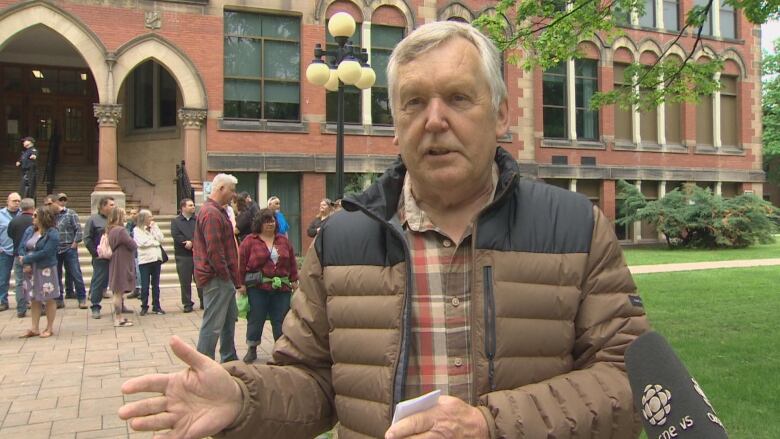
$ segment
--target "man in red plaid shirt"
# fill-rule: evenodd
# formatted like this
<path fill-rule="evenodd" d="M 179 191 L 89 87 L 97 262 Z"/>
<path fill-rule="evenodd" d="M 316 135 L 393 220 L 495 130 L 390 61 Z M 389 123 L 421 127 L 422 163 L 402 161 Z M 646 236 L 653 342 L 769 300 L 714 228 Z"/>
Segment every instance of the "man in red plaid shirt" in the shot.
<path fill-rule="evenodd" d="M 220 340 L 220 354 L 221 362 L 237 360 L 237 356 L 234 343 L 235 324 L 238 314 L 235 298 L 236 290 L 243 288 L 238 273 L 238 254 L 232 226 L 224 206 L 234 197 L 237 180 L 233 175 L 219 174 L 213 180 L 211 193 L 198 214 L 193 241 L 193 257 L 196 285 L 204 290 L 203 297 L 205 308 L 197 346 L 199 352 L 213 359 L 218 340 Z"/>

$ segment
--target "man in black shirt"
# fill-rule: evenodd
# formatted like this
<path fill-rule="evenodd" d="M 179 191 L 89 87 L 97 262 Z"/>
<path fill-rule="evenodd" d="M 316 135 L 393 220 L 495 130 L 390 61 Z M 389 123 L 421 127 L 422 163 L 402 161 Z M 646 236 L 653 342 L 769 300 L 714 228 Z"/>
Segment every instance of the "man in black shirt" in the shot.
<path fill-rule="evenodd" d="M 16 167 L 20 167 L 22 174 L 19 193 L 24 198 L 30 198 L 35 199 L 35 195 L 37 180 L 37 165 L 38 151 L 34 145 L 35 139 L 31 137 L 24 137 L 22 141 L 24 148 L 19 159 L 16 163 Z"/>
<path fill-rule="evenodd" d="M 181 214 L 172 220 L 171 225 L 171 232 L 174 242 L 175 256 L 177 272 L 180 283 L 182 306 L 183 304 L 183 312 L 187 313 L 192 312 L 194 304 L 191 297 L 191 286 L 193 279 L 194 270 L 192 244 L 196 223 L 194 202 L 188 198 L 183 198 L 180 204 L 181 210 Z M 203 293 L 201 288 L 197 288 L 197 291 L 200 303 L 200 309 L 203 309 Z"/>
<path fill-rule="evenodd" d="M 24 233 L 28 227 L 32 225 L 35 206 L 34 200 L 30 198 L 23 198 L 20 203 L 20 207 L 21 213 L 12 219 L 8 226 L 8 236 L 12 239 L 14 247 L 13 255 L 14 259 L 13 270 L 15 281 L 15 289 L 17 309 L 17 316 L 21 318 L 25 317 L 29 305 L 27 297 L 22 293 L 23 267 L 18 257 L 18 250 Z"/>

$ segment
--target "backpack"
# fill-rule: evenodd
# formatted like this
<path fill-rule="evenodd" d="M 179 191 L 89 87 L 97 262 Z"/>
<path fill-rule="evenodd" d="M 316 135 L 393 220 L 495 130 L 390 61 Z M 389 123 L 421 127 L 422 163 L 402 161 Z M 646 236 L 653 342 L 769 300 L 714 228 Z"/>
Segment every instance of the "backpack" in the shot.
<path fill-rule="evenodd" d="M 98 258 L 105 259 L 111 259 L 112 255 L 112 250 L 109 244 L 108 239 L 108 234 L 104 232 L 101 237 L 98 245 L 97 250 Z"/>

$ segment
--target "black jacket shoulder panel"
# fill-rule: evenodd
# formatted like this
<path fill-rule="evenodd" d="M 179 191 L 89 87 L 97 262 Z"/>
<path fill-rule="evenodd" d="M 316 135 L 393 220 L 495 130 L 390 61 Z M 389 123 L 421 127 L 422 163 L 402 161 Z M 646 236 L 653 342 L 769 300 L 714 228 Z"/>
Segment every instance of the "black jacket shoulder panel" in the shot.
<path fill-rule="evenodd" d="M 391 233 L 389 227 L 371 218 L 361 210 L 349 212 L 343 210 L 332 215 L 322 227 L 315 240 L 315 247 L 322 267 L 333 266 L 367 265 L 380 266 L 392 266 L 405 260 L 403 246 Z"/>
<path fill-rule="evenodd" d="M 518 181 L 510 193 L 493 208 L 484 213 L 478 222 L 476 248 L 504 251 L 517 251 L 539 253 L 589 253 L 594 221 L 592 203 L 582 195 L 540 182 L 522 179 Z"/>

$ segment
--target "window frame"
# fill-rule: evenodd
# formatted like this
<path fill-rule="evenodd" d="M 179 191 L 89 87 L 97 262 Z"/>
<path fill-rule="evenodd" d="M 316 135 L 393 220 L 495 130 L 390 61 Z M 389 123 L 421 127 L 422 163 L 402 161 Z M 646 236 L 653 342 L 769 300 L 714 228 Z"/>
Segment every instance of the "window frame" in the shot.
<path fill-rule="evenodd" d="M 298 123 L 302 121 L 301 96 L 301 52 L 303 33 L 302 16 L 237 10 L 223 10 L 223 97 L 222 101 L 223 107 L 223 115 L 224 119 L 243 120 L 260 120 L 278 122 Z M 228 33 L 226 29 L 227 19 L 226 14 L 249 14 L 258 16 L 261 21 L 263 17 L 283 17 L 296 20 L 298 27 L 298 39 L 293 39 L 267 36 L 259 35 L 249 35 Z M 255 40 L 260 42 L 259 77 L 251 77 L 228 75 L 225 66 L 226 42 L 228 38 L 233 38 Z M 247 117 L 227 115 L 225 94 L 226 84 L 228 80 L 241 81 L 254 81 L 260 84 L 259 117 Z M 269 78 L 265 76 L 265 63 L 266 45 L 267 41 L 285 43 L 296 43 L 299 56 L 297 68 L 293 69 L 298 72 L 298 80 Z M 288 119 L 268 118 L 266 112 L 266 82 L 276 83 L 288 85 L 297 84 L 298 95 L 297 112 L 297 117 Z"/>
<path fill-rule="evenodd" d="M 389 84 L 386 86 L 379 86 L 375 83 L 371 89 L 372 96 L 370 106 L 372 125 L 379 126 L 394 126 L 394 123 L 391 110 L 389 107 Z M 406 27 L 399 26 L 395 25 L 379 24 L 372 22 L 370 31 L 371 33 L 371 46 L 369 50 L 372 68 L 375 64 L 374 58 L 377 50 L 386 53 L 388 60 L 395 46 L 391 47 L 379 46 L 376 45 L 374 35 L 376 27 L 383 28 L 389 28 L 396 29 L 401 31 L 401 37 L 396 44 L 406 37 Z M 378 117 L 376 117 L 378 110 L 375 104 L 375 96 L 377 90 L 385 90 L 388 97 L 388 112 L 390 119 L 390 123 L 378 123 L 377 121 Z"/>
<path fill-rule="evenodd" d="M 179 87 L 174 76 L 163 66 L 154 60 L 150 59 L 135 66 L 129 74 L 125 96 L 129 118 L 126 131 L 129 135 L 133 135 L 150 133 L 172 133 L 178 131 L 178 116 L 177 112 L 181 105 L 181 99 Z M 135 117 L 137 108 L 136 95 L 136 75 L 141 67 L 147 65 L 152 65 L 152 101 L 151 105 L 152 109 L 152 127 L 137 127 Z M 174 100 L 174 109 L 173 124 L 161 126 L 162 102 L 161 94 L 162 86 L 162 74 L 167 74 L 173 82 L 175 87 Z"/>
<path fill-rule="evenodd" d="M 557 66 L 542 72 L 542 127 L 543 137 L 547 139 L 569 139 L 569 125 L 568 99 L 569 91 L 567 62 L 563 61 Z M 562 105 L 548 104 L 545 103 L 544 94 L 544 85 L 545 79 L 549 76 L 562 78 L 563 89 L 562 100 Z M 549 135 L 544 129 L 544 116 L 546 107 L 558 110 L 563 110 L 563 128 L 561 136 L 555 136 Z M 563 68 L 563 72 L 549 71 L 560 66 Z"/>

